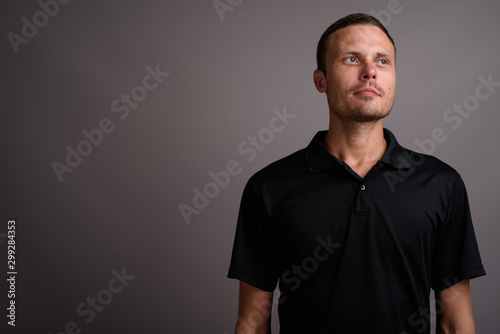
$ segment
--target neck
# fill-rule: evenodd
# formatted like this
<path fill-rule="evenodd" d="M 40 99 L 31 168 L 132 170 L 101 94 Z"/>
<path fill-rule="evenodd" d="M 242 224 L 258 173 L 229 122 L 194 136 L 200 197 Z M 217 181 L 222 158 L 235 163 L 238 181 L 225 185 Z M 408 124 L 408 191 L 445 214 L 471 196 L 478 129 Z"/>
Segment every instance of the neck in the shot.
<path fill-rule="evenodd" d="M 339 159 L 347 163 L 362 179 L 367 173 L 382 157 L 385 153 L 387 145 L 383 135 L 383 124 L 382 119 L 374 122 L 355 122 L 342 120 L 331 114 L 329 129 L 324 143 L 328 151 Z"/>

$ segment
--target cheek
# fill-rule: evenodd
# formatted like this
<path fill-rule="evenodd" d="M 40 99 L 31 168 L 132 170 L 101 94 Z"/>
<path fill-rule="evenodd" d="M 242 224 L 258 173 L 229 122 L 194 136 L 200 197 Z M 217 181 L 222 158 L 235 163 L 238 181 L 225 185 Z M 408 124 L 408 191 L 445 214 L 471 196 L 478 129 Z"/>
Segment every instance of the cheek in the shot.
<path fill-rule="evenodd" d="M 395 90 L 395 83 L 396 85 L 395 79 L 391 80 L 388 80 L 385 82 L 386 86 L 386 92 L 389 94 L 393 95 Z"/>

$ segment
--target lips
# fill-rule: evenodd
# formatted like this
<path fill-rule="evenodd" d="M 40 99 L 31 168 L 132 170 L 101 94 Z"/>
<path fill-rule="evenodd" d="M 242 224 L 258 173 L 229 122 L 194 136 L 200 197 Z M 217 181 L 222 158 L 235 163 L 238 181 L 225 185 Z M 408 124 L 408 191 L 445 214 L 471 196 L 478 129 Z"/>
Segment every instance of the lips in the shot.
<path fill-rule="evenodd" d="M 355 95 L 362 96 L 381 96 L 375 89 L 371 88 L 365 88 L 358 90 L 354 92 Z"/>

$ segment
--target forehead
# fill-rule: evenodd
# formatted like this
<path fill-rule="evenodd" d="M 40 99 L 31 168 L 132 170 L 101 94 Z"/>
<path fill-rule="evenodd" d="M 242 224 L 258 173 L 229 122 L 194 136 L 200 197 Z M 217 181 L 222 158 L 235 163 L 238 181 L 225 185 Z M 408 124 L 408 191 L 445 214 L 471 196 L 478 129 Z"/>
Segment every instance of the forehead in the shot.
<path fill-rule="evenodd" d="M 336 54 L 344 51 L 371 52 L 382 52 L 394 55 L 394 48 L 391 42 L 385 33 L 378 27 L 371 25 L 352 25 L 338 30 L 330 36 L 328 43 L 328 53 L 332 53 Z"/>

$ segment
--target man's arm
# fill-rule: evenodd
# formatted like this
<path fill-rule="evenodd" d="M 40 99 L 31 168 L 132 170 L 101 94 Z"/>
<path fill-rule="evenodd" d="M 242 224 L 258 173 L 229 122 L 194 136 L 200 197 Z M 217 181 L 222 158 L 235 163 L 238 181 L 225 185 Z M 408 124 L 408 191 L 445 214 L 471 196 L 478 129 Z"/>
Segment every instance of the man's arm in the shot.
<path fill-rule="evenodd" d="M 235 334 L 265 334 L 270 333 L 270 316 L 272 300 L 272 292 L 265 291 L 252 286 L 244 282 L 240 281 L 239 296 L 238 319 L 235 331 Z"/>
<path fill-rule="evenodd" d="M 470 284 L 469 279 L 465 279 L 446 289 L 436 293 L 436 301 L 441 304 L 436 306 L 438 310 L 437 323 L 437 334 L 463 334 L 472 334 L 476 333 L 471 307 L 470 288 Z"/>

